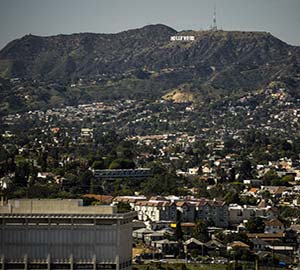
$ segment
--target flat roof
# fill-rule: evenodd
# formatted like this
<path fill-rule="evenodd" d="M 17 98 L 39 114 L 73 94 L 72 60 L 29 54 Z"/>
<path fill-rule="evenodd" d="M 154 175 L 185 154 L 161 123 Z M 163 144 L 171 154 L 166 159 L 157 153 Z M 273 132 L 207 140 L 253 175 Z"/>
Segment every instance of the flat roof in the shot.
<path fill-rule="evenodd" d="M 132 212 L 123 213 L 109 214 L 37 214 L 27 213 L 29 214 L 8 213 L 0 214 L 0 218 L 52 218 L 66 218 L 85 219 L 89 218 L 96 219 L 117 219 L 122 220 L 127 219 L 131 219 L 135 218 L 138 214 L 134 211 L 130 211 Z"/>

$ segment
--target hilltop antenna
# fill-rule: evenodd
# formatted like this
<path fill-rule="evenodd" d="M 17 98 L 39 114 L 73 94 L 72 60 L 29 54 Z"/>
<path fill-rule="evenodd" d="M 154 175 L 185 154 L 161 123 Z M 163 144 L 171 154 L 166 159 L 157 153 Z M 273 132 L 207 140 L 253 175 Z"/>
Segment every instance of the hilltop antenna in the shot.
<path fill-rule="evenodd" d="M 217 29 L 217 24 L 216 9 L 216 5 L 214 5 L 214 8 L 213 21 L 212 31 L 217 31 L 218 27 Z"/>

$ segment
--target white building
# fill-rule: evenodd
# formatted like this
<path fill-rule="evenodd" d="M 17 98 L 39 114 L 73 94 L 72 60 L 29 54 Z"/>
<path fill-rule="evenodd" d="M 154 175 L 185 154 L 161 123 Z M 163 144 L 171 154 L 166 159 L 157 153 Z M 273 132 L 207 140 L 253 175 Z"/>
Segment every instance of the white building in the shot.
<path fill-rule="evenodd" d="M 276 210 L 274 207 L 268 206 L 264 207 L 248 206 L 244 205 L 244 206 L 233 204 L 231 205 L 230 205 L 228 209 L 229 213 L 229 223 L 232 225 L 236 225 L 241 223 L 246 220 L 249 220 L 250 218 L 259 217 L 270 219 L 276 217 Z"/>
<path fill-rule="evenodd" d="M 166 201 L 153 201 L 149 200 L 151 201 L 139 201 L 135 203 L 134 209 L 137 213 L 138 215 L 138 219 L 144 221 L 156 221 L 154 222 L 165 220 L 170 220 L 174 221 L 176 220 L 176 216 L 177 208 L 175 203 L 174 202 Z"/>
<path fill-rule="evenodd" d="M 23 199 L 21 200 L 10 200 L 4 205 L 0 207 L 1 230 L 0 237 L 0 250 L 1 260 L 0 262 L 2 269 L 98 269 L 123 269 L 127 270 L 131 269 L 132 229 L 132 220 L 135 216 L 134 212 L 119 214 L 116 213 L 116 208 L 111 206 L 82 206 L 82 200 L 35 200 Z"/>
<path fill-rule="evenodd" d="M 144 221 L 158 222 L 159 221 L 176 221 L 178 217 L 182 222 L 195 222 L 199 219 L 205 220 L 213 222 L 215 226 L 224 228 L 228 226 L 228 205 L 224 201 L 212 200 L 204 199 L 206 198 L 196 199 L 192 198 L 184 200 L 180 200 L 175 198 L 168 200 L 165 198 L 157 198 L 155 199 L 145 200 L 141 201 L 137 200 L 133 202 L 134 201 L 128 201 L 128 203 L 133 203 L 130 205 L 134 205 L 134 209 L 137 213 L 139 220 Z M 117 199 L 118 202 L 121 199 Z"/>

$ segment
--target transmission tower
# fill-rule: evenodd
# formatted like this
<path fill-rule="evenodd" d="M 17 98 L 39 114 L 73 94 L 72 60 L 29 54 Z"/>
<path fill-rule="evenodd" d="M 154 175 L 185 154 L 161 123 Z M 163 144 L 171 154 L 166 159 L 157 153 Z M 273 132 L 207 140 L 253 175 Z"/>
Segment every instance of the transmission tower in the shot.
<path fill-rule="evenodd" d="M 213 31 L 217 31 L 218 30 L 217 25 L 216 9 L 216 6 L 214 6 L 213 22 L 213 23 L 211 31 L 212 30 Z"/>

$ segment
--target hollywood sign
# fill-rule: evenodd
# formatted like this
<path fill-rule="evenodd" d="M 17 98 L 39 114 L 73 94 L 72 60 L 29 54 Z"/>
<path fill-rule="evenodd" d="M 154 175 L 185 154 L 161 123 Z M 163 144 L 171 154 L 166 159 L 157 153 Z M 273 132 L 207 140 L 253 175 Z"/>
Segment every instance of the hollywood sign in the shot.
<path fill-rule="evenodd" d="M 195 36 L 171 36 L 170 39 L 172 41 L 193 41 L 195 40 Z"/>

